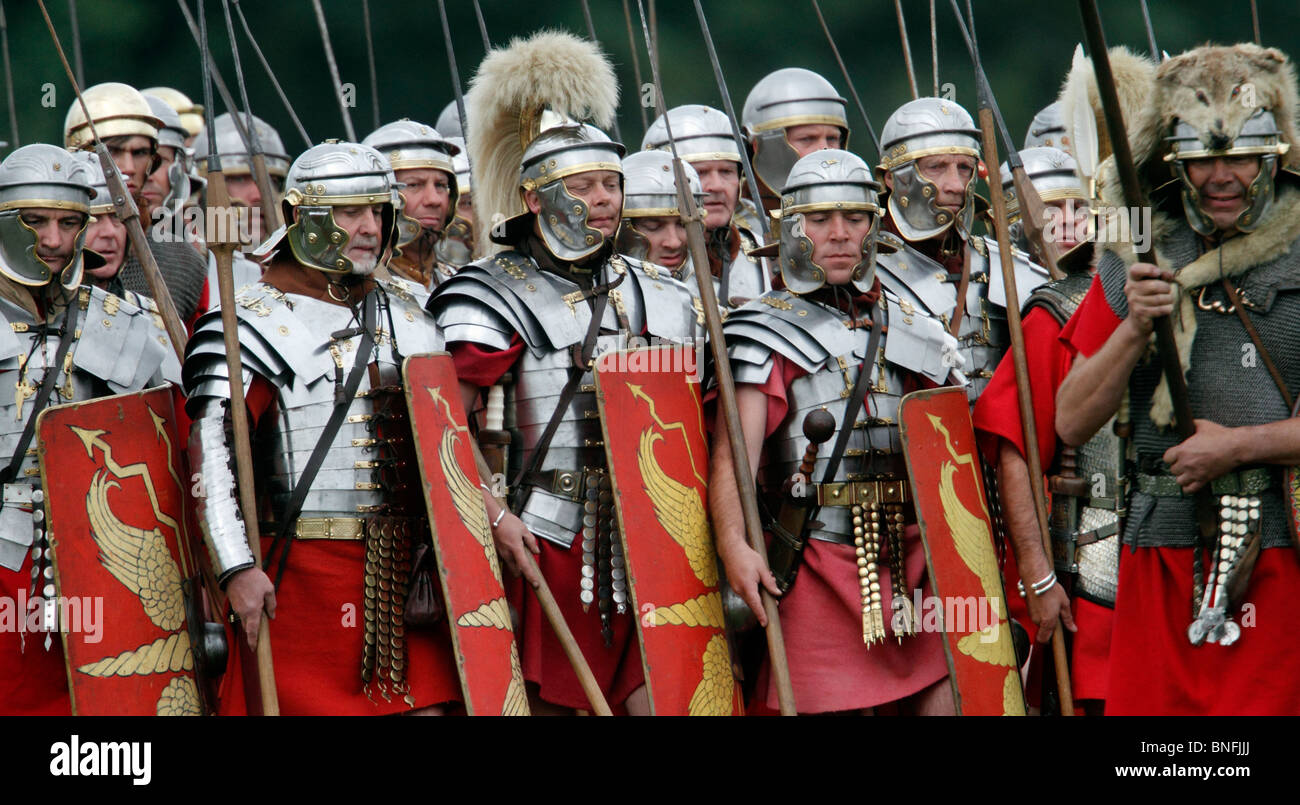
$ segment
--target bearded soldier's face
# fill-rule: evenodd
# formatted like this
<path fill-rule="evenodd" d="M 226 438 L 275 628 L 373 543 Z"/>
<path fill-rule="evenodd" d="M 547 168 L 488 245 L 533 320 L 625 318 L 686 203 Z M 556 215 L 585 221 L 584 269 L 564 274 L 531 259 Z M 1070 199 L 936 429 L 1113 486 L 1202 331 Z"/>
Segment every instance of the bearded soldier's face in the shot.
<path fill-rule="evenodd" d="M 382 205 L 336 207 L 333 211 L 334 223 L 348 233 L 348 240 L 343 255 L 353 263 L 352 274 L 369 275 L 375 270 L 380 255 L 383 215 Z"/>

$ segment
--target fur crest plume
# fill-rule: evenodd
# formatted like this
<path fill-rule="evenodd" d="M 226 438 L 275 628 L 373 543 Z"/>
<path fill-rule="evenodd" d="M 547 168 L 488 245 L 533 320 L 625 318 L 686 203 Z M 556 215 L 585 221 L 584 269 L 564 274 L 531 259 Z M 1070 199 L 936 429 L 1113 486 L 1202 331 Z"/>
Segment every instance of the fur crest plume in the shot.
<path fill-rule="evenodd" d="M 618 104 L 618 87 L 613 67 L 597 44 L 561 31 L 541 30 L 526 38 L 516 38 L 506 47 L 492 50 L 481 63 L 467 93 L 468 120 L 467 145 L 474 173 L 475 241 L 483 255 L 500 250 L 488 237 L 494 222 L 522 213 L 524 209 L 518 190 L 520 166 L 524 148 L 520 136 L 520 117 L 543 108 L 605 129 L 612 123 Z"/>
<path fill-rule="evenodd" d="M 1107 50 L 1122 112 L 1134 151 L 1139 149 L 1134 140 L 1134 132 L 1145 131 L 1153 124 L 1148 118 L 1153 116 L 1151 101 L 1157 66 L 1152 60 L 1134 53 L 1121 45 Z M 1096 121 L 1099 160 L 1105 160 L 1112 152 L 1103 110 L 1097 88 L 1093 64 L 1091 58 L 1078 58 L 1072 66 L 1059 97 L 1063 121 L 1074 120 L 1075 108 L 1085 93 Z"/>

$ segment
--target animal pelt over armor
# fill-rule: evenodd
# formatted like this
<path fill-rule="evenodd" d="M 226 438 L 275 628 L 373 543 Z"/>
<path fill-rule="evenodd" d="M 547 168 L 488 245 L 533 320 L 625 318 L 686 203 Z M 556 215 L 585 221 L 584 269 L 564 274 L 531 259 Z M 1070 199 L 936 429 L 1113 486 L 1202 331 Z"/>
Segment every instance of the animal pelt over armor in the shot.
<path fill-rule="evenodd" d="M 1189 369 L 1195 331 L 1194 290 L 1281 257 L 1300 236 L 1300 149 L 1296 141 L 1297 85 L 1294 67 L 1286 54 L 1276 49 L 1245 43 L 1228 46 L 1203 45 L 1172 58 L 1150 71 L 1130 54 L 1115 74 L 1133 157 L 1142 185 L 1143 203 L 1153 208 L 1152 233 L 1158 263 L 1173 264 L 1159 253 L 1161 241 L 1185 220 L 1174 175 L 1163 158 L 1168 149 L 1165 140 L 1178 120 L 1193 126 L 1203 142 L 1236 138 L 1246 120 L 1261 107 L 1272 112 L 1282 142 L 1291 148 L 1278 157 L 1277 195 L 1251 234 L 1230 238 L 1179 270 L 1174 288 L 1178 306 L 1173 317 L 1180 358 L 1185 371 Z M 1124 207 L 1123 193 L 1112 156 L 1107 156 L 1098 169 L 1097 192 L 1101 206 Z M 1172 423 L 1172 405 L 1163 378 L 1153 400 L 1150 415 L 1159 426 Z M 1130 265 L 1135 259 L 1132 241 L 1116 240 L 1111 231 L 1112 241 L 1095 251 L 1099 262 L 1110 252 Z M 1096 97 L 1091 61 L 1082 61 L 1071 70 L 1064 97 L 1073 81 L 1090 81 L 1090 99 Z M 1099 121 L 1103 117 L 1099 103 L 1095 108 Z"/>
<path fill-rule="evenodd" d="M 489 235 L 494 225 L 525 211 L 520 190 L 520 168 L 524 149 L 537 133 L 536 122 L 543 109 L 606 129 L 613 122 L 618 102 L 618 87 L 612 65 L 597 44 L 560 31 L 541 31 L 523 39 L 515 38 L 508 47 L 492 50 L 479 66 L 466 97 L 469 129 L 467 145 L 474 171 L 475 242 L 480 255 L 498 252 L 504 247 L 493 244 Z"/>

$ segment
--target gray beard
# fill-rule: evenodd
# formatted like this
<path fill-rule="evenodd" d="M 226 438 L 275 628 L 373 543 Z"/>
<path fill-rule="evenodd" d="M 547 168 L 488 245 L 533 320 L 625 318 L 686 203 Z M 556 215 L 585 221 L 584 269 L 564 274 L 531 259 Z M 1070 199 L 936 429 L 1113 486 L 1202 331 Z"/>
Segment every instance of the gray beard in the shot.
<path fill-rule="evenodd" d="M 364 261 L 351 260 L 351 265 L 350 274 L 360 276 L 369 276 L 376 270 L 378 261 L 377 258 L 371 258 Z"/>

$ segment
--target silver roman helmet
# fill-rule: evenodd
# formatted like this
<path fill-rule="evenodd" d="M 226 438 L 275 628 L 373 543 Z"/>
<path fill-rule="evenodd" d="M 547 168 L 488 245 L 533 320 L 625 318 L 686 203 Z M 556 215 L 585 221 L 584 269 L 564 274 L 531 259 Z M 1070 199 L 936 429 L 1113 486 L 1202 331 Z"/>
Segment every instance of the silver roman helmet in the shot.
<path fill-rule="evenodd" d="M 1024 150 L 1047 145 L 1073 154 L 1064 121 L 1061 101 L 1055 101 L 1038 112 L 1032 120 L 1023 145 Z"/>
<path fill-rule="evenodd" d="M 196 136 L 203 130 L 204 122 L 204 109 L 202 105 L 193 103 L 188 96 L 178 90 L 168 87 L 160 86 L 140 90 L 144 95 L 157 97 L 168 103 L 179 116 L 183 127 L 187 132 L 187 138 Z"/>
<path fill-rule="evenodd" d="M 1260 171 L 1247 189 L 1247 208 L 1236 218 L 1235 227 L 1244 233 L 1254 230 L 1271 204 L 1275 193 L 1273 170 L 1279 157 L 1287 153 L 1290 146 L 1283 139 L 1271 110 L 1260 107 L 1242 124 L 1240 132 L 1232 138 L 1220 135 L 1205 142 L 1194 127 L 1180 120 L 1174 120 L 1171 135 L 1165 138 L 1170 148 L 1164 159 L 1171 163 L 1175 173 L 1181 181 L 1183 206 L 1189 224 L 1197 233 L 1209 236 L 1217 227 L 1212 218 L 1201 209 L 1199 191 L 1191 184 L 1186 169 L 1186 160 L 1238 156 L 1257 156 L 1261 158 Z"/>
<path fill-rule="evenodd" d="M 743 108 L 741 124 L 753 152 L 753 168 L 759 179 L 770 188 L 781 187 L 799 156 L 787 140 L 785 129 L 791 126 L 814 124 L 837 126 L 842 131 L 841 148 L 847 147 L 849 132 L 846 115 L 846 101 L 824 77 L 812 71 L 801 68 L 784 68 L 769 74 L 756 84 L 747 97 Z"/>
<path fill-rule="evenodd" d="M 454 216 L 459 193 L 453 157 L 460 151 L 460 147 L 450 142 L 432 127 L 406 119 L 383 125 L 362 140 L 362 144 L 372 147 L 385 157 L 394 171 L 413 169 L 431 169 L 444 172 L 447 176 L 450 188 L 448 213 L 443 223 L 445 228 Z M 421 234 L 421 224 L 401 213 L 398 221 L 399 247 L 412 242 Z"/>
<path fill-rule="evenodd" d="M 88 203 L 88 214 L 96 217 L 114 214 L 115 208 L 102 167 L 96 154 L 88 151 L 80 151 L 72 154 L 84 167 L 86 171 L 86 180 L 90 187 L 92 195 Z"/>
<path fill-rule="evenodd" d="M 455 99 L 444 106 L 434 124 L 436 129 L 446 137 L 457 137 L 464 138 L 464 133 L 462 129 L 457 106 Z"/>
<path fill-rule="evenodd" d="M 696 104 L 675 107 L 666 113 L 679 156 L 686 162 L 695 162 L 723 160 L 741 163 L 741 155 L 733 135 L 731 125 L 725 113 L 711 107 Z M 658 150 L 671 152 L 665 115 L 660 115 L 651 124 L 643 137 L 642 150 Z"/>
<path fill-rule="evenodd" d="M 460 215 L 458 203 L 452 205 L 452 217 L 434 248 L 437 259 L 450 265 L 462 266 L 470 262 L 473 257 L 474 234 L 472 221 Z M 459 149 L 451 158 L 455 172 L 457 201 L 469 199 L 472 192 L 470 167 L 465 142 L 462 137 L 448 137 L 446 141 Z"/>
<path fill-rule="evenodd" d="M 623 217 L 618 231 L 616 243 L 619 253 L 641 260 L 647 259 L 649 242 L 636 227 L 637 219 L 653 217 L 680 216 L 680 211 L 671 155 L 661 151 L 643 151 L 628 156 L 622 161 L 625 180 Z M 691 192 L 698 204 L 703 205 L 704 194 L 699 176 L 689 163 L 682 161 Z"/>
<path fill-rule="evenodd" d="M 86 218 L 77 234 L 71 258 L 59 273 L 58 281 L 66 289 L 73 289 L 80 284 L 83 271 L 85 231 L 89 216 L 89 204 L 93 194 L 92 179 L 84 163 L 67 151 L 51 144 L 33 144 L 17 148 L 0 163 L 0 274 L 17 283 L 32 287 L 46 286 L 53 278 L 53 268 L 38 255 L 39 238 L 36 232 L 22 220 L 23 210 L 38 209 L 79 212 Z"/>
<path fill-rule="evenodd" d="M 154 113 L 163 124 L 159 129 L 158 147 L 170 147 L 174 149 L 175 157 L 167 171 L 170 188 L 168 195 L 162 200 L 162 206 L 167 209 L 174 209 L 190 197 L 190 177 L 192 165 L 192 152 L 185 145 L 185 140 L 189 135 L 179 116 L 171 106 L 157 96 L 146 94 L 145 98 Z"/>
<path fill-rule="evenodd" d="M 885 173 L 891 174 L 893 185 L 888 197 L 889 212 L 901 235 L 909 241 L 920 241 L 935 237 L 957 222 L 964 233 L 970 233 L 975 214 L 974 193 L 976 178 L 974 171 L 967 187 L 963 207 L 955 214 L 936 205 L 938 187 L 918 171 L 917 160 L 927 155 L 944 154 L 967 155 L 979 160 L 980 133 L 969 113 L 958 104 L 941 98 L 923 97 L 906 103 L 893 113 L 885 123 L 881 136 L 882 160 L 876 171 L 882 181 Z"/>
<path fill-rule="evenodd" d="M 288 172 L 286 192 L 282 202 L 284 218 L 289 223 L 272 234 L 258 250 L 258 254 L 267 253 L 287 240 L 294 256 L 300 263 L 330 274 L 353 274 L 353 264 L 344 254 L 348 244 L 348 233 L 335 223 L 333 213 L 335 207 L 383 204 L 380 256 L 395 242 L 395 219 L 401 203 L 394 174 L 386 159 L 371 147 L 357 143 L 328 141 L 307 150 L 294 161 Z"/>
<path fill-rule="evenodd" d="M 825 149 L 804 156 L 795 163 L 784 185 L 781 196 L 778 265 L 785 285 L 791 292 L 801 294 L 817 290 L 826 283 L 826 271 L 812 260 L 814 245 L 805 230 L 805 214 L 817 212 L 851 211 L 866 212 L 872 216 L 872 227 L 861 245 L 862 260 L 852 268 L 851 282 L 861 292 L 869 291 L 875 282 L 876 242 L 880 217 L 878 198 L 879 184 L 872 179 L 871 170 L 861 158 L 845 150 Z"/>
<path fill-rule="evenodd" d="M 1019 154 L 1031 183 L 1044 203 L 1073 199 L 1076 205 L 1088 206 L 1089 200 L 1077 172 L 1077 164 L 1074 158 L 1064 151 L 1055 147 L 1042 146 L 1023 149 Z M 1001 187 L 1006 200 L 1010 235 L 1019 249 L 1030 251 L 1020 214 L 1019 201 L 1015 192 L 1013 176 L 1006 161 L 1000 167 Z"/>
<path fill-rule="evenodd" d="M 214 119 L 216 147 L 223 173 L 227 175 L 248 175 L 252 173 L 251 155 L 239 133 L 231 114 L 227 112 Z M 259 118 L 251 115 L 242 115 L 241 119 L 247 124 L 251 122 L 264 156 L 268 174 L 274 179 L 284 182 L 290 161 L 281 138 L 277 131 Z M 209 138 L 205 134 L 194 141 L 194 157 L 202 175 L 207 176 L 209 157 Z"/>
<path fill-rule="evenodd" d="M 585 202 L 569 193 L 563 181 L 564 177 L 592 171 L 613 171 L 622 176 L 621 160 L 625 149 L 597 128 L 566 119 L 548 127 L 543 120 L 541 133 L 526 146 L 521 163 L 520 195 L 529 190 L 537 191 L 541 206 L 537 219 L 544 245 L 556 257 L 565 261 L 581 260 L 599 250 L 604 242 L 603 233 L 588 224 L 589 208 Z M 504 233 L 493 235 L 493 239 L 503 243 L 512 243 L 520 226 L 531 226 L 533 214 L 526 212 L 505 221 Z"/>

